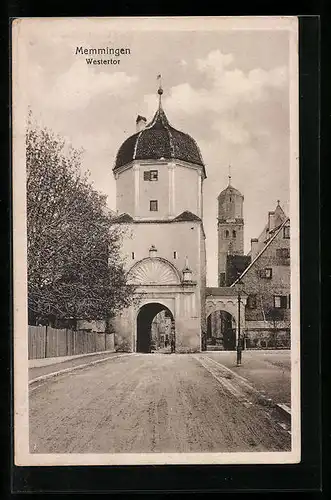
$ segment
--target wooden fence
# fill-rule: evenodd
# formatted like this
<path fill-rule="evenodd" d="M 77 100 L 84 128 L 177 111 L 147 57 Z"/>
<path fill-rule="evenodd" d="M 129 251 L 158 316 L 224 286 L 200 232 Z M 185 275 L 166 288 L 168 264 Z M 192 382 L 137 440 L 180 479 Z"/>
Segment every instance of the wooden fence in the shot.
<path fill-rule="evenodd" d="M 93 332 L 88 332 L 79 330 L 75 331 L 68 329 L 56 329 L 44 326 L 28 326 L 28 355 L 29 359 L 35 359 L 83 354 L 108 350 L 114 350 L 114 335 L 105 333 Z"/>

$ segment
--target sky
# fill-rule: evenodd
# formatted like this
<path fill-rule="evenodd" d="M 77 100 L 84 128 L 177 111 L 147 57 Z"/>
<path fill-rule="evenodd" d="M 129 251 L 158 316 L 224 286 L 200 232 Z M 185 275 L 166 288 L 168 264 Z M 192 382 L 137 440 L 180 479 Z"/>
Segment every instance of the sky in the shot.
<path fill-rule="evenodd" d="M 231 168 L 232 185 L 244 194 L 245 253 L 249 251 L 250 239 L 258 236 L 266 222 L 268 211 L 275 209 L 278 198 L 285 212 L 289 213 L 290 132 L 289 117 L 289 31 L 285 29 L 251 29 L 249 21 L 239 29 L 229 29 L 227 22 L 220 22 L 217 30 L 210 30 L 200 27 L 182 29 L 180 23 L 164 22 L 160 30 L 150 21 L 146 30 L 138 21 L 125 30 L 125 22 L 119 27 L 115 20 L 103 19 L 83 20 L 42 19 L 22 25 L 19 37 L 24 81 L 25 101 L 31 108 L 36 121 L 61 135 L 76 148 L 84 148 L 82 170 L 90 170 L 90 178 L 96 189 L 108 195 L 109 208 L 116 209 L 116 187 L 112 171 L 117 151 L 124 140 L 135 132 L 135 121 L 138 114 L 145 116 L 149 122 L 157 108 L 157 75 L 162 73 L 163 108 L 172 126 L 191 135 L 199 145 L 206 168 L 207 178 L 204 182 L 204 222 L 207 250 L 207 281 L 209 286 L 217 286 L 217 196 L 228 184 L 229 164 Z M 119 56 L 120 63 L 116 65 L 87 65 L 86 56 L 74 53 L 79 46 L 86 48 L 129 48 L 131 54 Z M 94 56 L 111 59 L 115 56 Z"/>

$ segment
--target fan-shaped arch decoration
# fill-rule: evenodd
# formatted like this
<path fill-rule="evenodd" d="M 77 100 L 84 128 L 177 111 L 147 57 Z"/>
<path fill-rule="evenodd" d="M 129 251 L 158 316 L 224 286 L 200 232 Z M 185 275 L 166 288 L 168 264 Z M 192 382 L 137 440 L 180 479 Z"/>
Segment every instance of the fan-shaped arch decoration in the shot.
<path fill-rule="evenodd" d="M 167 261 L 160 258 L 146 258 L 134 265 L 130 270 L 128 274 L 128 282 L 137 285 L 163 285 L 180 284 L 180 278 L 176 269 Z"/>

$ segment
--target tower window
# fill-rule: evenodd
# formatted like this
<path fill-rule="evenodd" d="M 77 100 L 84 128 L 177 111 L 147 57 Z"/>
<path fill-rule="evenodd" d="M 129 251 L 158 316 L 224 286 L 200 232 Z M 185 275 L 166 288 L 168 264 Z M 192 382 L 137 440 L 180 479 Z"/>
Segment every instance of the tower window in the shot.
<path fill-rule="evenodd" d="M 234 230 L 233 229 L 232 234 L 233 238 L 236 238 L 236 231 Z"/>
<path fill-rule="evenodd" d="M 144 181 L 157 181 L 158 179 L 158 170 L 152 170 L 148 171 L 144 171 Z"/>
<path fill-rule="evenodd" d="M 151 200 L 150 203 L 150 211 L 158 211 L 158 201 L 156 200 Z"/>
<path fill-rule="evenodd" d="M 135 254 L 133 251 L 131 255 L 132 256 L 132 260 L 136 259 L 135 258 Z"/>
<path fill-rule="evenodd" d="M 177 251 L 174 251 L 173 254 L 173 258 L 176 259 L 177 259 Z"/>

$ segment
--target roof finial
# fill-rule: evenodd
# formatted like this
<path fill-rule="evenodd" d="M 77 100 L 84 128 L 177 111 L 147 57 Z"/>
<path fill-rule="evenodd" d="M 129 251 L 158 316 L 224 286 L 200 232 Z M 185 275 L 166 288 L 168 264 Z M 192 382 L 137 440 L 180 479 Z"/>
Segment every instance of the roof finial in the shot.
<path fill-rule="evenodd" d="M 159 96 L 159 108 L 161 108 L 161 98 L 163 93 L 162 84 L 162 76 L 160 73 L 157 77 L 157 79 L 159 82 L 158 94 Z"/>
<path fill-rule="evenodd" d="M 277 206 L 280 206 L 280 200 L 278 198 L 277 202 Z"/>
<path fill-rule="evenodd" d="M 229 165 L 229 173 L 228 177 L 229 181 L 229 187 L 231 184 L 231 165 Z"/>

